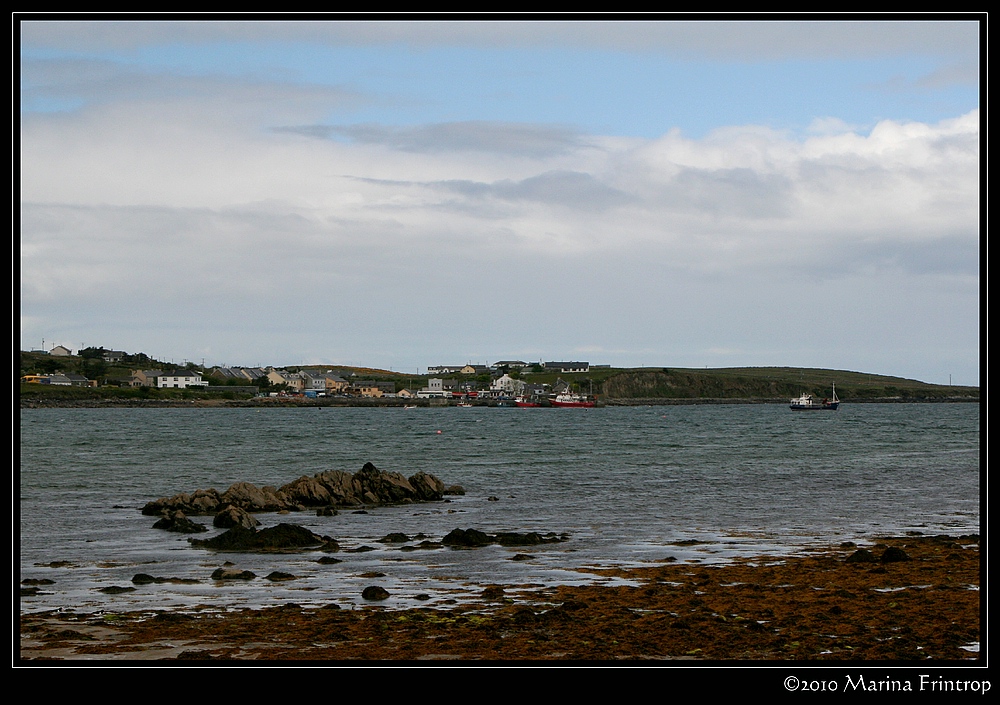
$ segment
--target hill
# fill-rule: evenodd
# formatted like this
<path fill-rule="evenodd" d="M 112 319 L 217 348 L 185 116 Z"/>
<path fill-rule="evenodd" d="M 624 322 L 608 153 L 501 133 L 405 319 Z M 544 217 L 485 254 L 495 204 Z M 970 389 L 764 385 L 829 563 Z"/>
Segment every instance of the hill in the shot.
<path fill-rule="evenodd" d="M 692 369 L 653 369 L 645 368 L 617 371 L 603 379 L 600 387 L 604 398 L 610 402 L 617 400 L 673 400 L 677 401 L 702 399 L 784 401 L 806 392 L 820 398 L 831 396 L 834 383 L 839 398 L 846 401 L 979 401 L 979 388 L 929 384 L 905 378 L 829 369 L 773 367 L 751 367 L 746 368 Z"/>

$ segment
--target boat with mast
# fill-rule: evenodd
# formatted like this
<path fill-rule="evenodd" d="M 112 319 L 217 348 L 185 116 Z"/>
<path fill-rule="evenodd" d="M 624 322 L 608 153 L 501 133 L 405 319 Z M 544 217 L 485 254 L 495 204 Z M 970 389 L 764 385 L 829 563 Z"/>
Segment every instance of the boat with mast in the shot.
<path fill-rule="evenodd" d="M 790 399 L 790 410 L 838 410 L 840 402 L 836 394 L 835 383 L 832 384 L 832 397 L 817 401 L 809 394 L 803 393 L 797 398 Z"/>
<path fill-rule="evenodd" d="M 595 402 L 588 398 L 579 394 L 573 393 L 568 390 L 550 399 L 551 407 L 560 407 L 591 408 L 595 406 Z"/>

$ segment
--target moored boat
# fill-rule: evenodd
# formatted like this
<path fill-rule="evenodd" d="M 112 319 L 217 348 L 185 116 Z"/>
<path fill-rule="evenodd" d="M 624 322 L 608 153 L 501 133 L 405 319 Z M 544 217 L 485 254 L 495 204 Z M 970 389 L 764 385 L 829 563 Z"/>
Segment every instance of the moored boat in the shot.
<path fill-rule="evenodd" d="M 595 406 L 595 402 L 584 396 L 574 393 L 566 392 L 557 395 L 549 401 L 553 407 L 567 407 L 590 408 Z"/>
<path fill-rule="evenodd" d="M 832 389 L 832 398 L 825 398 L 821 400 L 816 400 L 809 394 L 803 393 L 800 397 L 791 399 L 789 408 L 792 410 L 838 410 L 840 402 L 836 395 L 835 384 Z"/>
<path fill-rule="evenodd" d="M 541 402 L 537 401 L 532 398 L 524 396 L 519 396 L 515 398 L 515 403 L 517 407 L 540 407 L 542 406 Z"/>

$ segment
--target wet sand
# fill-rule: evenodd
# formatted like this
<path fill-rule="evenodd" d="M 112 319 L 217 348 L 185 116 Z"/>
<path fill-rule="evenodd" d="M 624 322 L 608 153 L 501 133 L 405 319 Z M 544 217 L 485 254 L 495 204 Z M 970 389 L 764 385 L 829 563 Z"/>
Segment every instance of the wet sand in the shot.
<path fill-rule="evenodd" d="M 435 661 L 492 662 L 723 662 L 740 661 L 976 664 L 980 657 L 980 537 L 908 536 L 878 539 L 863 545 L 875 562 L 849 562 L 859 546 L 836 546 L 780 560 L 772 557 L 742 560 L 719 566 L 680 563 L 592 572 L 629 578 L 632 586 L 484 586 L 478 603 L 391 611 L 373 600 L 360 609 L 281 607 L 223 612 L 210 608 L 160 612 L 80 614 L 67 611 L 20 615 L 20 663 L 42 665 L 56 660 L 118 663 L 131 661 L 294 662 L 332 665 L 374 661 L 398 663 Z"/>

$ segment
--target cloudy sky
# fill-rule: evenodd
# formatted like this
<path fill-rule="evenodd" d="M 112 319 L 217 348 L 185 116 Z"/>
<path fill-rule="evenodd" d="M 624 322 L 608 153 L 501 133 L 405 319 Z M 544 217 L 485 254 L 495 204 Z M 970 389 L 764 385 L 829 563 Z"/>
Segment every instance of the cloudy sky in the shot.
<path fill-rule="evenodd" d="M 20 347 L 103 346 L 180 362 L 239 365 L 348 364 L 422 373 L 428 365 L 571 359 L 618 366 L 716 367 L 778 365 L 843 369 L 978 386 L 980 362 L 980 26 L 973 22 L 233 22 L 20 21 L 20 37 Z"/>

